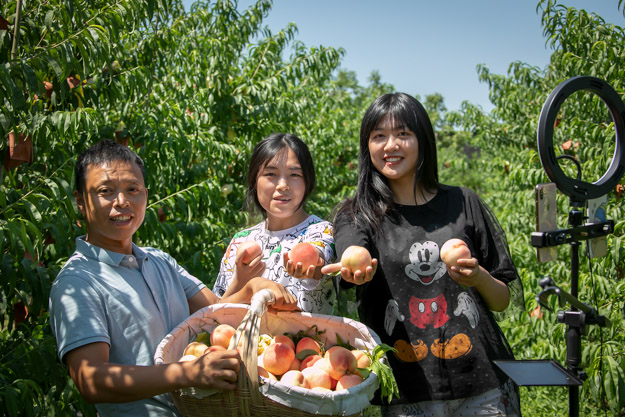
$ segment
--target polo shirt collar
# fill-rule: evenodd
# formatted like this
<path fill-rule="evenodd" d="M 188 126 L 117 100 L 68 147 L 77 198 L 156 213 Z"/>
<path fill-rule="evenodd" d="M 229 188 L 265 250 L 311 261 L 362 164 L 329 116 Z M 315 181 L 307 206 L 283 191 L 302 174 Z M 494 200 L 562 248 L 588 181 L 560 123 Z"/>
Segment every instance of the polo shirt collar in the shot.
<path fill-rule="evenodd" d="M 77 252 L 85 256 L 110 265 L 116 267 L 120 266 L 121 262 L 130 255 L 123 254 L 107 250 L 91 244 L 84 240 L 87 235 L 84 235 L 76 238 L 76 252 Z M 140 266 L 143 261 L 147 259 L 147 253 L 133 243 L 132 244 L 132 252 Z"/>

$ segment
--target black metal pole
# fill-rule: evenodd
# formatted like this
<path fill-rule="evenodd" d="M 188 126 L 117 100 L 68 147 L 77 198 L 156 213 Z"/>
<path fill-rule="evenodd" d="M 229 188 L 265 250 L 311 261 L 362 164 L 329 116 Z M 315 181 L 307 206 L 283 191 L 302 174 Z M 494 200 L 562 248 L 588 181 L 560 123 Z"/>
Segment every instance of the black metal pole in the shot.
<path fill-rule="evenodd" d="M 581 362 L 581 330 L 579 326 L 573 325 L 569 325 L 567 333 L 567 369 L 575 375 L 579 375 L 579 365 Z M 579 265 L 579 250 L 580 242 L 571 242 L 571 292 L 572 296 L 577 297 L 578 289 Z M 569 386 L 569 417 L 579 417 L 579 390 L 578 386 Z M 575 307 L 571 306 L 570 312 L 578 311 Z"/>
<path fill-rule="evenodd" d="M 570 323 L 567 333 L 567 369 L 575 375 L 579 375 L 579 366 L 581 362 L 581 327 L 583 324 L 576 321 L 575 324 Z M 580 241 L 573 241 L 570 243 L 571 251 L 571 295 L 576 298 L 578 297 L 579 273 L 579 253 Z M 569 386 L 569 417 L 579 417 L 579 390 L 578 386 Z M 583 218 L 583 214 L 579 208 L 581 203 L 571 199 L 572 208 L 569 214 L 569 226 L 576 227 L 582 224 Z M 569 311 L 573 314 L 579 310 L 572 305 Z"/>

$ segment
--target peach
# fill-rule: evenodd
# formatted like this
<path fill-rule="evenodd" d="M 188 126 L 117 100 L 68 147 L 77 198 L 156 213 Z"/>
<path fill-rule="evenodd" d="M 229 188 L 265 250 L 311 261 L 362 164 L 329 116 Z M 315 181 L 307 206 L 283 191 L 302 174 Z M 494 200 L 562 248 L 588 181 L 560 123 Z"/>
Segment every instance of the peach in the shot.
<path fill-rule="evenodd" d="M 319 252 L 311 243 L 301 242 L 296 245 L 290 250 L 289 254 L 289 258 L 294 264 L 301 263 L 304 271 L 308 270 L 311 265 L 315 267 L 318 265 L 319 257 Z"/>
<path fill-rule="evenodd" d="M 336 387 L 336 391 L 344 389 L 348 389 L 359 384 L 363 382 L 362 376 L 355 374 L 347 374 L 340 378 L 337 383 Z"/>
<path fill-rule="evenodd" d="M 329 375 L 333 378 L 339 380 L 344 375 L 348 373 L 354 373 L 357 368 L 357 360 L 350 350 L 341 346 L 334 346 L 328 349 L 323 359 L 327 359 L 330 365 Z"/>
<path fill-rule="evenodd" d="M 309 388 L 308 382 L 306 378 L 302 372 L 295 370 L 291 370 L 284 373 L 280 379 L 280 383 L 281 382 L 288 385 L 301 387 L 304 388 Z"/>
<path fill-rule="evenodd" d="M 304 376 L 308 382 L 310 388 L 317 387 L 322 387 L 327 389 L 331 389 L 331 379 L 327 372 L 326 372 L 320 368 L 308 367 L 301 371 Z"/>
<path fill-rule="evenodd" d="M 228 324 L 220 324 L 215 328 L 211 334 L 210 339 L 211 345 L 218 345 L 223 347 L 227 349 L 229 345 L 230 340 L 236 331 L 234 327 Z"/>
<path fill-rule="evenodd" d="M 276 376 L 285 374 L 290 368 L 292 363 L 295 358 L 295 352 L 287 344 L 281 343 L 273 343 L 267 347 L 263 354 L 262 364 L 265 369 Z"/>
<path fill-rule="evenodd" d="M 278 335 L 273 338 L 273 342 L 276 343 L 283 343 L 289 345 L 295 352 L 295 345 L 293 341 L 289 336 L 285 335 Z"/>
<path fill-rule="evenodd" d="M 245 241 L 240 244 L 237 248 L 237 260 L 241 260 L 242 263 L 247 264 L 251 262 L 254 258 L 262 254 L 262 250 L 259 244 L 254 241 Z"/>
<path fill-rule="evenodd" d="M 467 245 L 462 239 L 453 238 L 446 241 L 443 245 L 440 250 L 440 258 L 446 265 L 451 266 L 456 266 L 459 259 L 467 259 L 471 258 L 471 253 Z"/>
<path fill-rule="evenodd" d="M 319 343 L 315 340 L 309 337 L 303 337 L 297 344 L 295 352 L 298 353 L 305 350 L 313 350 L 317 352 L 319 354 L 321 354 L 321 348 Z"/>
<path fill-rule="evenodd" d="M 197 359 L 198 357 L 192 354 L 187 354 L 183 356 L 179 359 L 180 362 L 191 361 Z"/>
<path fill-rule="evenodd" d="M 201 356 L 206 352 L 209 347 L 206 344 L 198 342 L 191 342 L 186 346 L 184 350 L 183 355 L 193 355 L 197 357 Z"/>
<path fill-rule="evenodd" d="M 258 366 L 258 375 L 262 377 L 264 377 L 268 379 L 277 380 L 277 377 L 269 372 L 263 367 L 262 366 Z"/>
<path fill-rule="evenodd" d="M 356 357 L 357 363 L 357 368 L 368 368 L 371 364 L 371 360 L 366 354 L 363 350 L 355 349 L 350 351 Z"/>
<path fill-rule="evenodd" d="M 306 368 L 313 366 L 318 360 L 322 359 L 323 358 L 319 355 L 309 355 L 301 361 L 300 367 L 300 371 L 301 371 Z"/>
<path fill-rule="evenodd" d="M 363 273 L 365 273 L 367 266 L 371 265 L 372 260 L 371 256 L 369 252 L 366 248 L 359 246 L 349 246 L 343 253 L 341 259 L 341 266 L 347 268 L 353 272 L 360 270 Z"/>
<path fill-rule="evenodd" d="M 326 392 L 332 392 L 332 390 L 330 389 L 318 386 L 317 387 L 313 387 L 312 386 L 311 391 Z"/>
<path fill-rule="evenodd" d="M 206 353 L 217 352 L 224 350 L 226 350 L 226 348 L 222 346 L 216 345 L 211 345 L 213 346 L 209 346 L 207 350 L 206 348 Z"/>
<path fill-rule="evenodd" d="M 290 367 L 289 370 L 298 370 L 299 372 L 301 366 L 301 362 L 299 359 L 295 358 L 292 362 Z"/>

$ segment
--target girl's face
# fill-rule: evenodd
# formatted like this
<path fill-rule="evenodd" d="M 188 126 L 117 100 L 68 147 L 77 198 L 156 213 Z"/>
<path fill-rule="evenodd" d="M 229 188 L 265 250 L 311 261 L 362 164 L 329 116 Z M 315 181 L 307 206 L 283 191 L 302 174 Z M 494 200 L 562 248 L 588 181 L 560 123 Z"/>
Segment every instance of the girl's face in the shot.
<path fill-rule="evenodd" d="M 412 190 L 414 182 L 414 176 L 418 161 L 418 142 L 415 133 L 404 127 L 394 126 L 389 115 L 385 115 L 380 121 L 370 134 L 368 145 L 372 163 L 377 170 L 388 179 L 392 189 L 395 193 L 397 186 L 406 186 L 408 190 Z"/>
<path fill-rule="evenodd" d="M 267 226 L 269 230 L 283 230 L 301 223 L 307 216 L 302 207 L 300 206 L 305 194 L 306 185 L 301 166 L 299 161 L 292 149 L 285 147 L 261 168 L 256 181 L 256 190 L 258 201 L 267 214 Z"/>

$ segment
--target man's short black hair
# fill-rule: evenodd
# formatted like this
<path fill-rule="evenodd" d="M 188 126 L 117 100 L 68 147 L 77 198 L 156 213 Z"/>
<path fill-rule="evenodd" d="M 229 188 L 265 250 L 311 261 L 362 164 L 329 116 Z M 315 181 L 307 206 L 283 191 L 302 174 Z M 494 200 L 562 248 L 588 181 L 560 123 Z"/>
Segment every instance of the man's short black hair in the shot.
<path fill-rule="evenodd" d="M 143 160 L 134 152 L 129 148 L 114 141 L 107 139 L 97 143 L 86 150 L 79 155 L 75 167 L 75 188 L 80 193 L 84 193 L 86 171 L 89 165 L 100 165 L 119 161 L 136 164 L 139 168 L 145 181 L 145 172 Z"/>

